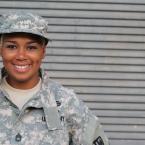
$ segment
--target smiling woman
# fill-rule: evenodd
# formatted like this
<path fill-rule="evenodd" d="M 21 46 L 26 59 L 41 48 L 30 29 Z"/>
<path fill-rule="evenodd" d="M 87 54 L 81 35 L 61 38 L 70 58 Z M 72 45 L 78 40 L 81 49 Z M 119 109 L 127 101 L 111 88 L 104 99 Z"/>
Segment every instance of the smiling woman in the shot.
<path fill-rule="evenodd" d="M 40 41 L 39 37 L 28 34 L 16 33 L 10 33 L 12 34 L 7 34 L 3 35 L 3 39 L 2 43 L 1 54 L 5 68 L 6 72 L 8 73 L 7 80 L 9 84 L 16 88 L 23 89 L 28 89 L 33 87 L 38 83 L 39 79 L 39 75 L 38 71 L 40 67 L 42 59 L 44 58 L 45 53 L 45 49 L 46 45 L 44 45 L 44 41 Z"/>
<path fill-rule="evenodd" d="M 0 86 L 0 144 L 12 145 L 16 144 L 27 145 L 108 145 L 108 140 L 104 133 L 97 117 L 93 115 L 86 105 L 76 97 L 74 92 L 49 79 L 48 74 L 40 68 L 42 60 L 45 56 L 46 47 L 48 42 L 47 31 L 48 23 L 46 20 L 39 16 L 29 13 L 16 12 L 16 13 L 7 14 L 2 16 L 2 22 L 0 26 L 1 46 L 0 50 L 3 63 Z"/>

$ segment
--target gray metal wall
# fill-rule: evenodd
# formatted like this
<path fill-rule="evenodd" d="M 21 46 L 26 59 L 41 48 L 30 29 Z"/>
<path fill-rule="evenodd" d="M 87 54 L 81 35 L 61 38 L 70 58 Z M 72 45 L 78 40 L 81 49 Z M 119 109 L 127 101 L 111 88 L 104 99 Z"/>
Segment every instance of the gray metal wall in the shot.
<path fill-rule="evenodd" d="M 40 14 L 48 19 L 50 24 L 49 27 L 49 34 L 51 41 L 47 50 L 47 54 L 43 64 L 44 68 L 48 70 L 51 77 L 68 87 L 74 88 L 79 97 L 85 101 L 90 108 L 100 119 L 109 138 L 112 145 L 145 145 L 145 64 L 145 0 L 41 0 L 27 0 L 19 1 L 15 0 L 11 1 L 5 0 L 0 0 L 0 14 L 8 11 L 17 10 L 31 11 Z"/>

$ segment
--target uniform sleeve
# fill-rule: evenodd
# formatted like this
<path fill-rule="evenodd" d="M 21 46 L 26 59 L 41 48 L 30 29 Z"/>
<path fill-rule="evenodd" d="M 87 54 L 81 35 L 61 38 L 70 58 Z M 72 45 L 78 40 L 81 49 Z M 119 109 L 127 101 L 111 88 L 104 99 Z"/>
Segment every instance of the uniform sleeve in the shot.
<path fill-rule="evenodd" d="M 76 95 L 72 92 L 70 93 L 69 94 L 69 99 L 67 103 L 67 119 L 68 127 L 70 135 L 70 145 L 109 145 L 108 140 L 106 136 L 98 119 L 95 115 L 93 115 L 86 105 L 76 97 Z"/>

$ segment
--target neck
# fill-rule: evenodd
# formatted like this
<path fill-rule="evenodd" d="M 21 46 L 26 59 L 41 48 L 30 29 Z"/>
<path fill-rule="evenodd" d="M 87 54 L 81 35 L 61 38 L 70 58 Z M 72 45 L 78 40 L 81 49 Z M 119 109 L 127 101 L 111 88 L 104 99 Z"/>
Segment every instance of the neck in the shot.
<path fill-rule="evenodd" d="M 34 80 L 24 81 L 20 81 L 16 80 L 18 81 L 10 79 L 9 78 L 8 76 L 6 79 L 9 85 L 11 85 L 13 88 L 25 90 L 28 89 L 30 89 L 36 86 L 40 79 L 40 77 L 38 77 L 38 78 Z"/>

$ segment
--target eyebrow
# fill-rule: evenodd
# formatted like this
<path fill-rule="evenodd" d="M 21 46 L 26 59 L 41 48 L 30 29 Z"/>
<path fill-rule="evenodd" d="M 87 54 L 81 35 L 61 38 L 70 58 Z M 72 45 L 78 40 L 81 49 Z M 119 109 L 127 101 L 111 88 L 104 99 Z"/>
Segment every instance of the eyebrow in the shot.
<path fill-rule="evenodd" d="M 16 41 L 13 41 L 5 40 L 2 42 L 5 42 L 16 43 Z"/>

